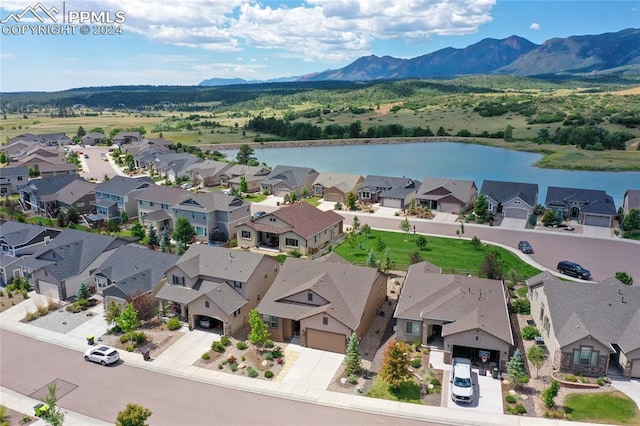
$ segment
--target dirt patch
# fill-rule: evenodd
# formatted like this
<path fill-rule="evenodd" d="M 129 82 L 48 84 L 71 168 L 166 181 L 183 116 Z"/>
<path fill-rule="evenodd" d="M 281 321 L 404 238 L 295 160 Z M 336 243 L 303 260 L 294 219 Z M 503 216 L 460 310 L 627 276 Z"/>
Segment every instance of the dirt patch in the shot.
<path fill-rule="evenodd" d="M 7 426 L 11 426 L 30 425 L 35 423 L 38 419 L 38 418 L 29 414 L 22 413 L 11 409 L 5 406 L 6 412 L 5 416 L 7 421 Z"/>
<path fill-rule="evenodd" d="M 150 349 L 152 356 L 156 356 L 160 354 L 165 350 L 172 345 L 185 334 L 177 330 L 173 331 L 167 329 L 160 319 L 154 318 L 146 323 L 136 331 L 140 331 L 144 332 L 147 338 L 144 343 L 136 345 L 134 352 L 141 353 L 142 349 Z M 119 349 L 125 350 L 129 342 L 123 343 L 119 341 L 123 333 L 104 334 L 97 341 Z"/>
<path fill-rule="evenodd" d="M 5 288 L 1 289 L 2 293 L 0 295 L 0 313 L 1 313 L 9 309 L 27 299 L 23 298 L 23 297 L 21 292 L 9 292 Z M 11 294 L 11 297 L 8 296 Z"/>

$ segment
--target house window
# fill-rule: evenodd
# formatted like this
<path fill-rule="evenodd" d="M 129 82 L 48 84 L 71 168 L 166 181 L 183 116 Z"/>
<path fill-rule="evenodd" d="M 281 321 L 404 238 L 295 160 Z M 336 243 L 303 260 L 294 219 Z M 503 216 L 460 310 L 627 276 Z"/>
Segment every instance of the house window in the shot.
<path fill-rule="evenodd" d="M 23 176 L 18 176 L 17 179 L 19 181 L 23 181 Z"/>
<path fill-rule="evenodd" d="M 241 289 L 242 287 L 242 282 L 236 281 L 234 281 L 234 288 L 238 288 Z"/>
<path fill-rule="evenodd" d="M 418 335 L 420 331 L 419 323 L 415 323 L 411 321 L 407 321 L 406 324 L 405 330 L 406 334 L 414 335 Z"/>
<path fill-rule="evenodd" d="M 550 331 L 550 324 L 549 317 L 545 316 L 543 323 L 543 327 L 547 334 L 548 335 Z"/>
<path fill-rule="evenodd" d="M 139 205 L 142 206 L 143 204 L 143 200 L 139 200 Z"/>
<path fill-rule="evenodd" d="M 274 217 L 269 217 L 270 222 L 276 222 L 276 218 Z"/>
<path fill-rule="evenodd" d="M 322 321 L 323 325 L 328 325 L 328 316 L 327 318 L 326 316 L 322 318 Z"/>
<path fill-rule="evenodd" d="M 250 239 L 251 237 L 251 232 L 247 230 L 242 230 L 241 233 L 241 238 L 246 239 Z"/>
<path fill-rule="evenodd" d="M 172 278 L 172 282 L 174 285 L 178 285 L 185 286 L 185 277 L 183 276 L 181 277 L 173 275 Z"/>
<path fill-rule="evenodd" d="M 263 315 L 263 321 L 267 324 L 269 328 L 277 329 L 279 320 L 278 317 L 267 315 Z"/>
<path fill-rule="evenodd" d="M 80 208 L 85 206 L 85 203 L 83 202 L 78 202 L 80 203 L 76 203 L 76 206 Z"/>
<path fill-rule="evenodd" d="M 596 366 L 598 361 L 599 351 L 594 351 L 592 347 L 585 346 L 581 346 L 580 349 L 573 349 L 573 364 L 575 365 Z"/>
<path fill-rule="evenodd" d="M 166 204 L 161 204 L 161 208 L 162 210 L 166 210 L 168 209 L 168 205 Z"/>
<path fill-rule="evenodd" d="M 299 245 L 298 240 L 296 239 L 290 238 L 286 238 L 285 241 L 285 245 L 291 247 L 298 247 Z"/>
<path fill-rule="evenodd" d="M 238 311 L 234 311 L 233 316 L 236 317 L 240 315 L 240 309 L 236 310 Z"/>
<path fill-rule="evenodd" d="M 313 293 L 308 293 L 307 296 L 307 300 L 309 301 L 313 301 Z"/>
<path fill-rule="evenodd" d="M 149 203 L 150 207 L 154 207 L 155 203 L 153 202 L 151 202 Z"/>
<path fill-rule="evenodd" d="M 541 322 L 543 320 L 544 316 L 544 312 L 545 308 L 543 303 L 541 306 L 540 312 L 540 316 L 539 317 Z"/>
<path fill-rule="evenodd" d="M 205 301 L 205 308 L 209 308 L 210 307 L 210 303 L 209 301 Z"/>

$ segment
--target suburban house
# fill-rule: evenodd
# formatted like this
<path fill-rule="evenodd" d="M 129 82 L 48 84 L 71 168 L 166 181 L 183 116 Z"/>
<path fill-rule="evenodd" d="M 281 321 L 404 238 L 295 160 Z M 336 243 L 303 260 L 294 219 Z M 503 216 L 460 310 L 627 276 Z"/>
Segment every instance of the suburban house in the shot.
<path fill-rule="evenodd" d="M 195 194 L 170 207 L 170 214 L 174 221 L 181 216 L 187 218 L 196 231 L 196 239 L 207 242 L 226 242 L 234 236 L 237 225 L 249 219 L 251 215 L 250 208 L 250 203 L 246 202 L 241 199 L 218 191 L 201 194 Z"/>
<path fill-rule="evenodd" d="M 579 189 L 573 188 L 555 187 L 549 186 L 547 192 L 545 206 L 547 209 L 555 211 L 558 216 L 570 220 L 575 220 L 584 225 L 611 227 L 614 219 L 617 213 L 613 198 L 604 191 L 600 190 Z"/>
<path fill-rule="evenodd" d="M 274 212 L 252 219 L 236 227 L 238 245 L 245 248 L 256 247 L 276 250 L 280 252 L 289 253 L 297 251 L 303 255 L 310 255 L 325 247 L 343 234 L 343 217 L 333 211 L 323 211 L 305 202 L 298 202 L 291 205 L 282 207 Z"/>
<path fill-rule="evenodd" d="M 386 301 L 387 275 L 375 268 L 351 265 L 338 256 L 333 254 L 317 260 L 290 258 L 282 265 L 275 280 L 258 305 L 258 310 L 267 324 L 273 340 L 283 342 L 298 342 L 303 346 L 334 352 L 345 353 L 348 339 L 354 332 L 361 338 L 377 315 L 380 308 Z"/>
<path fill-rule="evenodd" d="M 497 215 L 502 215 L 506 218 L 528 219 L 532 213 L 533 214 L 538 202 L 538 184 L 485 180 L 482 185 L 480 193 L 485 196 L 488 202 L 488 212 Z"/>
<path fill-rule="evenodd" d="M 412 342 L 418 341 L 424 344 L 441 344 L 445 352 L 445 362 L 449 363 L 452 357 L 462 357 L 471 359 L 474 364 L 488 368 L 493 365 L 503 370 L 509 358 L 514 342 L 510 321 L 504 284 L 500 281 L 463 275 L 441 274 L 438 268 L 425 261 L 409 266 L 394 315 L 397 320 L 397 340 Z"/>
<path fill-rule="evenodd" d="M 10 161 L 17 161 L 21 157 L 25 156 L 29 150 L 36 146 L 38 146 L 37 142 L 33 142 L 28 140 L 16 140 L 6 145 L 0 146 L 0 151 L 4 152 Z"/>
<path fill-rule="evenodd" d="M 17 188 L 20 195 L 20 201 L 24 209 L 39 215 L 52 218 L 56 216 L 58 210 L 57 197 L 57 193 L 72 182 L 76 180 L 85 180 L 77 175 L 65 175 L 49 178 L 33 179 L 24 185 Z"/>
<path fill-rule="evenodd" d="M 141 140 L 141 136 L 140 132 L 131 132 L 121 131 L 115 135 L 112 139 L 113 144 L 121 145 L 130 144 Z"/>
<path fill-rule="evenodd" d="M 272 171 L 268 168 L 263 166 L 252 166 L 236 164 L 225 170 L 219 177 L 221 186 L 239 190 L 241 185 L 241 177 L 243 176 L 247 183 L 247 193 L 261 192 L 261 181 Z"/>
<path fill-rule="evenodd" d="M 262 180 L 261 187 L 261 191 L 275 196 L 282 197 L 294 193 L 298 196 L 302 195 L 305 187 L 310 194 L 313 183 L 319 174 L 315 169 L 303 167 L 285 166 L 278 165 Z"/>
<path fill-rule="evenodd" d="M 9 140 L 9 144 L 19 141 L 26 141 L 27 143 L 48 146 L 63 146 L 71 144 L 72 140 L 64 133 L 57 133 L 36 135 L 31 133 L 26 133 L 17 136 Z"/>
<path fill-rule="evenodd" d="M 623 212 L 625 216 L 628 215 L 631 210 L 634 209 L 640 210 L 640 190 L 628 189 L 625 193 L 623 199 Z"/>
<path fill-rule="evenodd" d="M 188 168 L 194 164 L 203 162 L 204 160 L 187 153 L 175 153 L 171 151 L 166 153 L 161 153 L 155 156 L 153 169 L 162 177 L 169 180 L 172 182 L 176 182 L 177 178 L 189 177 L 187 171 Z"/>
<path fill-rule="evenodd" d="M 272 257 L 255 253 L 210 246 L 193 244 L 184 254 L 175 265 L 166 272 L 166 276 L 152 292 L 159 301 L 160 309 L 165 315 L 176 315 L 188 322 L 191 327 L 198 326 L 201 319 L 208 318 L 213 328 L 223 335 L 231 335 L 244 327 L 250 310 L 256 307 L 274 281 L 281 264 Z"/>
<path fill-rule="evenodd" d="M 156 185 L 150 177 L 131 178 L 120 176 L 115 176 L 107 181 L 99 184 L 95 187 L 96 203 L 96 213 L 98 217 L 108 220 L 115 218 L 119 218 L 122 211 L 126 211 L 128 217 L 134 217 L 138 216 L 138 204 L 137 197 L 145 188 Z"/>
<path fill-rule="evenodd" d="M 166 271 L 176 264 L 180 256 L 152 250 L 142 246 L 132 245 L 123 245 L 114 250 L 110 257 L 90 273 L 98 292 L 102 294 L 105 308 L 112 301 L 119 303 L 125 303 L 139 295 L 150 293 L 160 282 Z"/>
<path fill-rule="evenodd" d="M 599 377 L 622 373 L 626 377 L 640 378 L 640 287 L 624 285 L 614 278 L 598 283 L 581 283 L 562 281 L 554 276 L 548 270 L 526 280 L 529 288 L 528 297 L 531 303 L 531 315 L 541 333 L 554 369 L 570 374 Z"/>
<path fill-rule="evenodd" d="M 324 201 L 345 203 L 346 194 L 351 193 L 356 195 L 359 187 L 364 181 L 364 177 L 360 175 L 337 173 L 320 173 L 314 182 L 312 194 L 316 197 L 324 198 Z"/>
<path fill-rule="evenodd" d="M 65 229 L 53 240 L 32 255 L 21 258 L 24 262 L 23 267 L 28 267 L 33 270 L 32 279 L 35 284 L 35 289 L 38 294 L 49 295 L 60 300 L 65 300 L 76 294 L 83 281 L 89 286 L 91 273 L 109 257 L 117 247 L 130 243 L 120 238 L 71 229 Z"/>
<path fill-rule="evenodd" d="M 472 209 L 477 197 L 477 187 L 473 181 L 442 178 L 425 178 L 420 187 L 415 198 L 417 202 L 435 212 L 459 213 L 461 210 L 468 211 Z"/>
<path fill-rule="evenodd" d="M 96 199 L 95 194 L 96 183 L 87 181 L 80 179 L 78 179 L 73 181 L 58 191 L 56 199 L 58 209 L 67 212 L 69 208 L 74 207 L 78 214 L 82 215 L 94 212 Z"/>
<path fill-rule="evenodd" d="M 91 132 L 89 133 L 84 135 L 81 139 L 82 144 L 86 146 L 94 146 L 100 143 L 104 143 L 104 142 L 108 141 L 108 136 L 102 133 L 96 132 Z"/>
<path fill-rule="evenodd" d="M 12 256 L 17 257 L 32 254 L 42 246 L 48 243 L 52 240 L 61 232 L 60 230 L 39 225 L 33 225 L 25 223 L 0 219 L 0 251 L 3 256 Z"/>
<path fill-rule="evenodd" d="M 4 167 L 0 168 L 0 196 L 12 195 L 18 193 L 18 187 L 27 183 L 29 179 L 28 167 L 21 167 Z"/>
<path fill-rule="evenodd" d="M 402 209 L 415 196 L 416 190 L 420 182 L 404 177 L 393 177 L 369 175 L 364 180 L 359 187 L 357 197 L 360 202 L 372 203 L 379 203 L 384 207 L 390 207 Z"/>
<path fill-rule="evenodd" d="M 172 206 L 194 195 L 190 191 L 177 187 L 169 187 L 162 185 L 150 185 L 139 192 L 137 196 L 138 206 L 138 219 L 143 226 L 148 227 L 153 226 L 157 231 L 161 231 L 166 228 L 172 231 L 173 227 L 173 220 L 171 214 L 171 206 Z"/>
<path fill-rule="evenodd" d="M 40 174 L 40 177 L 43 178 L 77 174 L 77 166 L 73 163 L 49 163 L 45 162 L 39 164 L 37 168 Z"/>
<path fill-rule="evenodd" d="M 126 152 L 133 154 L 136 167 L 141 169 L 154 170 L 159 156 L 166 154 L 171 152 L 169 148 L 164 145 L 158 145 L 154 143 L 149 143 L 147 144 L 136 144 L 126 150 Z"/>
<path fill-rule="evenodd" d="M 204 187 L 220 186 L 220 175 L 227 169 L 232 166 L 228 163 L 211 160 L 204 160 L 193 164 L 186 168 L 185 171 L 186 175 L 190 177 L 193 182 L 199 181 L 199 184 Z"/>

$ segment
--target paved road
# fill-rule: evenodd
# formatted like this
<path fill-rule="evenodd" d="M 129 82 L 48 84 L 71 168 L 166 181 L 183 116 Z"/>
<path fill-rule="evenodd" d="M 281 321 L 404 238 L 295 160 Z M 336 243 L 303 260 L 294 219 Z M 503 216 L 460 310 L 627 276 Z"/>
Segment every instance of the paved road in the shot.
<path fill-rule="evenodd" d="M 153 414 L 149 420 L 152 425 L 292 425 L 425 425 L 434 424 L 309 404 L 251 393 L 247 393 L 157 373 L 123 364 L 107 367 L 85 362 L 77 352 L 2 330 L 0 334 L 0 381 L 2 386 L 29 396 L 58 378 L 77 387 L 59 398 L 59 406 L 83 414 L 106 421 L 114 421 L 118 412 L 130 402 L 150 408 Z"/>
<path fill-rule="evenodd" d="M 85 147 L 79 146 L 75 146 L 71 148 L 84 154 L 79 155 L 81 163 L 83 164 L 83 171 L 81 174 L 84 178 L 88 180 L 92 178 L 101 183 L 106 173 L 110 178 L 116 176 L 117 172 L 112 167 L 108 161 L 104 161 L 100 155 L 104 153 L 108 155 L 108 151 L 110 147 L 100 146 L 89 146 Z M 82 156 L 86 153 L 90 157 L 86 159 Z"/>

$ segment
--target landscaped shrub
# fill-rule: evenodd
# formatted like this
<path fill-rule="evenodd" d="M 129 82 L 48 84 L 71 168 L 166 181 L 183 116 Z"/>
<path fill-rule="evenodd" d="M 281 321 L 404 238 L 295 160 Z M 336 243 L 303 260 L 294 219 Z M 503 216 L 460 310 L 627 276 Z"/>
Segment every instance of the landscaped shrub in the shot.
<path fill-rule="evenodd" d="M 210 356 L 208 352 L 206 352 L 202 355 L 202 359 L 205 360 L 209 360 L 210 358 Z"/>
<path fill-rule="evenodd" d="M 7 297 L 9 298 L 13 298 L 13 293 L 9 290 L 7 290 Z"/>
<path fill-rule="evenodd" d="M 78 305 L 73 304 L 69 304 L 66 308 L 65 307 L 66 311 L 74 313 L 78 313 L 82 310 L 81 309 Z"/>
<path fill-rule="evenodd" d="M 565 374 L 565 380 L 569 382 L 577 382 L 577 378 L 576 376 L 571 374 L 567 374 L 566 376 Z"/>
<path fill-rule="evenodd" d="M 2 290 L 0 290 L 0 297 L 3 297 L 4 295 L 4 291 Z"/>
<path fill-rule="evenodd" d="M 508 413 L 516 415 L 525 414 L 527 412 L 525 407 L 521 404 L 517 404 L 516 406 L 507 407 L 506 410 Z"/>
<path fill-rule="evenodd" d="M 26 321 L 32 321 L 38 318 L 39 316 L 37 313 L 37 311 L 27 311 L 25 318 Z"/>
<path fill-rule="evenodd" d="M 530 301 L 526 299 L 516 299 L 512 304 L 512 308 L 514 312 L 518 314 L 529 315 L 530 313 Z"/>
<path fill-rule="evenodd" d="M 125 349 L 128 352 L 133 352 L 135 350 L 135 346 L 132 344 L 130 344 L 126 346 Z"/>
<path fill-rule="evenodd" d="M 270 361 L 275 359 L 272 352 L 266 352 L 264 356 L 265 359 Z"/>
<path fill-rule="evenodd" d="M 41 305 L 38 303 L 36 303 L 36 307 L 38 312 L 40 316 L 46 315 L 49 311 L 48 307 L 45 305 Z"/>
<path fill-rule="evenodd" d="M 431 380 L 430 383 L 431 384 L 435 387 L 437 387 L 441 386 L 441 381 L 440 383 L 439 379 L 435 378 Z"/>
<path fill-rule="evenodd" d="M 268 379 L 272 378 L 274 377 L 274 373 L 272 371 L 268 370 L 267 369 L 264 373 L 264 377 Z"/>
<path fill-rule="evenodd" d="M 230 354 L 226 359 L 230 364 L 237 363 L 237 359 L 234 355 Z"/>
<path fill-rule="evenodd" d="M 173 331 L 177 330 L 181 328 L 181 325 L 179 319 L 176 317 L 169 319 L 166 324 L 168 329 L 168 330 Z"/>
<path fill-rule="evenodd" d="M 282 351 L 279 349 L 271 351 L 273 358 L 279 358 L 283 356 Z"/>
<path fill-rule="evenodd" d="M 27 299 L 29 298 L 27 290 L 21 290 L 21 292 L 23 299 Z"/>
<path fill-rule="evenodd" d="M 273 341 L 271 340 L 267 340 L 264 344 L 265 347 L 268 348 L 273 348 L 275 345 Z"/>
<path fill-rule="evenodd" d="M 130 340 L 130 336 L 127 334 L 122 334 L 119 339 L 121 343 L 125 343 L 129 341 Z"/>
<path fill-rule="evenodd" d="M 224 353 L 226 349 L 226 348 L 221 342 L 217 341 L 215 342 L 213 342 L 211 346 L 212 350 L 213 350 L 220 353 Z"/>
<path fill-rule="evenodd" d="M 235 363 L 231 363 L 230 362 L 229 367 L 232 372 L 236 372 L 238 368 L 238 365 Z"/>
<path fill-rule="evenodd" d="M 516 402 L 516 397 L 514 395 L 508 394 L 505 398 L 506 402 L 512 404 Z"/>
<path fill-rule="evenodd" d="M 241 357 L 241 361 L 244 361 L 242 362 L 246 361 L 246 358 L 243 354 Z"/>
<path fill-rule="evenodd" d="M 249 377 L 253 378 L 258 377 L 259 373 L 252 367 L 248 367 L 247 370 Z"/>
<path fill-rule="evenodd" d="M 221 363 L 218 364 L 218 369 L 223 369 L 224 367 L 225 366 Z"/>
<path fill-rule="evenodd" d="M 247 349 L 248 346 L 246 342 L 242 341 L 241 341 L 236 344 L 236 348 L 239 350 L 243 350 Z"/>
<path fill-rule="evenodd" d="M 540 336 L 540 332 L 536 327 L 531 325 L 526 325 L 522 330 L 522 335 L 523 339 L 527 340 L 531 340 L 535 338 L 536 337 Z"/>
<path fill-rule="evenodd" d="M 220 343 L 225 346 L 225 347 L 230 345 L 231 343 L 231 339 L 227 336 L 222 336 L 220 339 Z"/>
<path fill-rule="evenodd" d="M 132 339 L 136 344 L 140 344 L 146 341 L 147 338 L 145 333 L 143 332 L 134 332 L 132 335 Z"/>
<path fill-rule="evenodd" d="M 352 374 L 347 377 L 347 382 L 353 385 L 357 384 L 358 379 L 357 378 L 356 376 Z"/>
<path fill-rule="evenodd" d="M 411 362 L 411 366 L 416 369 L 420 368 L 421 366 L 421 360 L 419 359 L 413 359 Z"/>
<path fill-rule="evenodd" d="M 601 387 L 605 385 L 605 382 L 603 378 L 601 377 L 600 376 L 597 380 L 597 385 Z"/>

